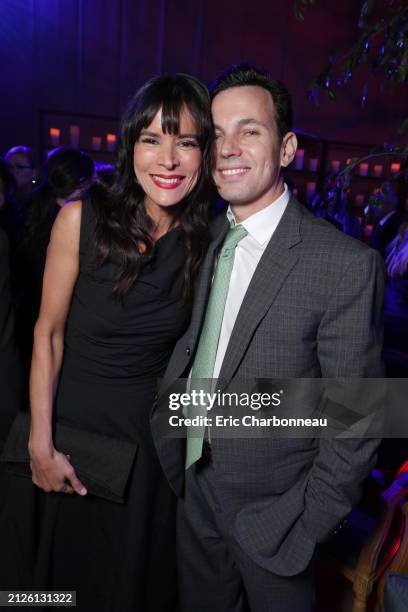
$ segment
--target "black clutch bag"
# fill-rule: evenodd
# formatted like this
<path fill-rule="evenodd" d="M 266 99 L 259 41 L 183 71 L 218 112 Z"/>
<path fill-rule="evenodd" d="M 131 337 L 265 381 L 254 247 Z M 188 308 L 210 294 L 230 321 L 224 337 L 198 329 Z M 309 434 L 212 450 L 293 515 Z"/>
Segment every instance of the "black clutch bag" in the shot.
<path fill-rule="evenodd" d="M 127 482 L 136 456 L 138 445 L 135 443 L 94 432 L 78 429 L 67 423 L 56 421 L 54 432 L 54 444 L 57 450 L 70 456 L 70 461 L 78 477 L 86 487 L 89 494 L 119 503 L 124 503 Z M 28 413 L 19 412 L 11 428 L 0 458 L 0 462 L 4 463 L 6 471 L 31 478 L 30 457 L 28 451 L 28 443 L 30 427 L 30 417 Z"/>

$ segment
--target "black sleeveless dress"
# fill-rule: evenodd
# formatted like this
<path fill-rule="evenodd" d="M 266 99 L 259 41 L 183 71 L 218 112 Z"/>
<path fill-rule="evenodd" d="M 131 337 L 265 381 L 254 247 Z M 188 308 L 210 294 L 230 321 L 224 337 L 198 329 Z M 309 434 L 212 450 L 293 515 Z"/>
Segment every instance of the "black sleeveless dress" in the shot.
<path fill-rule="evenodd" d="M 77 590 L 77 608 L 87 612 L 172 612 L 175 608 L 175 538 L 174 527 L 175 499 L 164 476 L 156 455 L 149 425 L 149 418 L 158 379 L 163 374 L 175 343 L 188 324 L 190 309 L 181 300 L 186 253 L 181 230 L 177 227 L 157 241 L 154 259 L 144 266 L 137 280 L 122 302 L 111 299 L 112 279 L 118 266 L 114 258 L 97 270 L 93 270 L 95 216 L 91 202 L 84 202 L 82 215 L 80 247 L 80 273 L 75 288 L 66 329 L 64 356 L 55 403 L 56 416 L 76 426 L 138 442 L 138 451 L 130 478 L 126 503 L 122 505 L 89 495 L 84 497 L 55 493 L 45 494 L 27 480 L 10 476 L 1 514 L 2 529 L 4 535 L 2 560 L 4 565 L 0 570 L 0 588 Z"/>

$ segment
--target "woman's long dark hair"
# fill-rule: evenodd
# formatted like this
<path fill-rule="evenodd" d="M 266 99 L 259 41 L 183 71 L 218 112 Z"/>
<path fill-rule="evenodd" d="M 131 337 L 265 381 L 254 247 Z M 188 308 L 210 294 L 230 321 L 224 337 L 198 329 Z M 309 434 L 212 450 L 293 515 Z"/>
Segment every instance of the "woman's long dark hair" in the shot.
<path fill-rule="evenodd" d="M 185 109 L 189 112 L 195 124 L 202 157 L 201 172 L 197 183 L 185 200 L 178 220 L 184 233 L 187 253 L 184 277 L 184 300 L 191 298 L 194 278 L 206 248 L 210 203 L 212 191 L 211 168 L 211 154 L 213 134 L 209 95 L 205 86 L 191 75 L 179 74 L 154 77 L 141 87 L 131 101 L 122 122 L 118 144 L 115 180 L 110 190 L 98 182 L 92 187 L 90 194 L 97 217 L 95 266 L 101 266 L 115 250 L 120 256 L 119 272 L 114 280 L 113 294 L 116 299 L 122 299 L 136 279 L 142 264 L 154 256 L 154 244 L 152 238 L 153 222 L 147 213 L 144 204 L 145 193 L 137 182 L 134 169 L 134 147 L 143 129 L 148 127 L 160 109 L 162 113 L 162 129 L 164 133 L 179 134 L 180 114 Z"/>

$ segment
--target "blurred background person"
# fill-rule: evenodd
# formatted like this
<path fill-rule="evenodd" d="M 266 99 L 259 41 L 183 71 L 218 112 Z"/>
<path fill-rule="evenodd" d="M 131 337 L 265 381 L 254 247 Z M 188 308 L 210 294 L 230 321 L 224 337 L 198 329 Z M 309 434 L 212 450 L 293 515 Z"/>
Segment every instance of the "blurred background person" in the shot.
<path fill-rule="evenodd" d="M 16 345 L 14 333 L 14 319 L 11 302 L 9 263 L 9 248 L 7 236 L 4 231 L 0 227 L 0 396 L 1 400 L 0 421 L 0 453 L 12 421 L 16 415 L 19 406 L 20 394 L 20 369 L 19 358 Z"/>
<path fill-rule="evenodd" d="M 23 145 L 19 145 L 8 150 L 5 156 L 5 160 L 14 178 L 16 186 L 16 198 L 24 198 L 30 195 L 39 178 L 39 164 L 37 156 L 33 149 Z"/>
<path fill-rule="evenodd" d="M 14 183 L 14 180 L 5 161 L 0 158 L 0 226 L 6 233 L 10 240 L 14 233 L 14 223 L 15 223 L 13 211 L 13 207 L 11 201 L 11 195 Z"/>
<path fill-rule="evenodd" d="M 385 203 L 381 210 L 384 214 L 376 226 L 371 243 L 372 247 L 380 251 L 384 258 L 387 254 L 387 248 L 394 239 L 398 236 L 400 228 L 404 225 L 408 223 L 408 198 L 404 201 L 403 197 L 398 201 L 394 193 L 388 193 Z"/>
<path fill-rule="evenodd" d="M 41 298 L 43 276 L 47 251 L 53 225 L 59 211 L 64 204 L 79 197 L 81 193 L 89 187 L 94 175 L 94 162 L 87 154 L 75 149 L 60 147 L 50 153 L 44 167 L 44 182 L 33 192 L 27 214 L 27 218 L 17 245 L 14 266 L 17 291 L 17 336 L 22 353 L 24 366 L 27 373 L 30 365 L 33 340 L 33 329 L 39 313 Z"/>
<path fill-rule="evenodd" d="M 387 278 L 385 297 L 384 327 L 384 345 L 387 361 L 387 352 L 391 352 L 395 355 L 400 354 L 400 371 L 395 371 L 396 363 L 394 365 L 394 372 L 387 372 L 392 376 L 397 377 L 408 376 L 408 221 L 399 227 L 396 237 L 391 241 L 386 250 L 387 254 L 386 262 Z"/>
<path fill-rule="evenodd" d="M 96 174 L 99 181 L 100 182 L 107 187 L 111 187 L 113 185 L 115 176 L 114 166 L 110 164 L 100 163 L 96 163 Z"/>
<path fill-rule="evenodd" d="M 10 231 L 11 246 L 13 246 L 19 235 L 21 229 L 25 222 L 30 201 L 33 190 L 40 180 L 40 166 L 38 158 L 34 150 L 29 147 L 23 145 L 19 145 L 8 150 L 4 158 L 8 168 L 13 178 L 13 189 L 10 198 L 10 204 L 13 210 L 13 225 Z"/>

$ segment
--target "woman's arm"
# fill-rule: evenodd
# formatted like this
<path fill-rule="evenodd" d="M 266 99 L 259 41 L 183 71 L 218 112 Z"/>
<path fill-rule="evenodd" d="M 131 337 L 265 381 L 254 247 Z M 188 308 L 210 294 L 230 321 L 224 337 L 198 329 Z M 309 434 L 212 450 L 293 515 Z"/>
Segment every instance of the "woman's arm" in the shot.
<path fill-rule="evenodd" d="M 29 443 L 29 450 L 34 483 L 45 491 L 61 491 L 69 493 L 75 491 L 82 495 L 86 493 L 86 489 L 76 476 L 73 468 L 64 454 L 58 452 L 54 447 L 52 437 L 52 418 L 53 402 L 62 361 L 63 353 L 65 324 L 70 305 L 74 287 L 79 271 L 79 245 L 82 202 L 76 201 L 64 206 L 59 213 L 53 227 L 44 273 L 42 299 L 39 317 L 34 330 L 34 343 L 30 382 L 31 428 Z M 71 486 L 66 485 L 69 479 Z"/>

